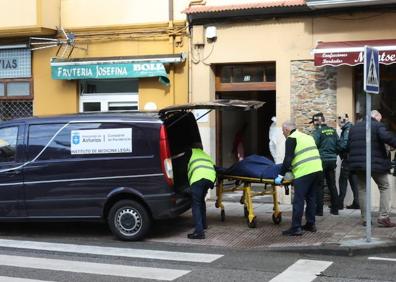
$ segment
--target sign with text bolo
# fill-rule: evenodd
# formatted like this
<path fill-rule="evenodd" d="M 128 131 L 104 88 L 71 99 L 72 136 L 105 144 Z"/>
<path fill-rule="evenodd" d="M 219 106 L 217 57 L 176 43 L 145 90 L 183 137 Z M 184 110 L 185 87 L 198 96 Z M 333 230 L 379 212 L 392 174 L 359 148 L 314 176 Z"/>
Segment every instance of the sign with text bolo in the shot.
<path fill-rule="evenodd" d="M 380 86 L 380 79 L 379 58 L 379 54 L 377 49 L 369 47 L 370 46 L 365 46 L 364 49 L 364 91 L 368 93 L 377 94 L 379 94 Z"/>

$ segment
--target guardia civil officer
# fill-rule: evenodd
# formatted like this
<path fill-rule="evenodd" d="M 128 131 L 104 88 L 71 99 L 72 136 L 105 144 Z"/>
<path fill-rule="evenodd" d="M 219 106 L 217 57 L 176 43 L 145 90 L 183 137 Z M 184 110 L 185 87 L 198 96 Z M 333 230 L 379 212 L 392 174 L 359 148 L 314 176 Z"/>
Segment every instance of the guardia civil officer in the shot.
<path fill-rule="evenodd" d="M 195 228 L 192 234 L 188 234 L 188 239 L 204 239 L 205 235 L 204 230 L 207 226 L 206 221 L 206 207 L 205 198 L 209 188 L 213 188 L 216 177 L 216 172 L 214 167 L 214 163 L 209 155 L 204 152 L 201 143 L 194 143 L 190 152 L 186 152 L 192 156 L 189 159 L 187 173 L 188 171 L 188 178 L 192 194 L 192 212 Z"/>
<path fill-rule="evenodd" d="M 283 235 L 292 236 L 299 236 L 303 234 L 302 229 L 312 232 L 316 232 L 315 218 L 316 204 L 316 190 L 322 179 L 322 164 L 319 152 L 312 137 L 297 130 L 295 123 L 291 121 L 286 121 L 282 126 L 283 133 L 286 138 L 285 147 L 285 157 L 280 171 L 280 175 L 275 179 L 275 184 L 281 184 L 283 177 L 287 171 L 291 170 L 294 176 L 293 184 L 294 188 L 294 192 L 292 218 L 292 226 L 288 229 L 282 232 Z M 306 223 L 303 227 L 301 222 L 304 210 L 304 200 L 306 203 Z"/>
<path fill-rule="evenodd" d="M 331 202 L 330 213 L 334 215 L 338 215 L 338 206 L 339 204 L 335 173 L 337 158 L 337 144 L 339 141 L 338 135 L 335 129 L 329 126 L 325 123 L 325 119 L 323 113 L 314 114 L 310 123 L 314 123 L 314 130 L 312 134 L 321 157 L 323 169 L 323 173 L 330 193 L 330 200 Z M 317 190 L 317 198 L 316 215 L 323 216 L 323 208 L 324 186 L 324 182 L 323 179 Z"/>

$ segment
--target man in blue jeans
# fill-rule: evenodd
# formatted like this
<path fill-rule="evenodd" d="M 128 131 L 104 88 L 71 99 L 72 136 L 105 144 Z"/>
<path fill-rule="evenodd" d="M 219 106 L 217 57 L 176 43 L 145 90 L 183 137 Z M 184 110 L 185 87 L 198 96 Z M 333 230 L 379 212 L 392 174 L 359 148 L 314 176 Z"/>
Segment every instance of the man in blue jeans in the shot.
<path fill-rule="evenodd" d="M 206 221 L 206 207 L 205 198 L 209 188 L 213 188 L 216 177 L 216 172 L 214 167 L 214 163 L 209 155 L 204 152 L 201 143 L 193 143 L 191 151 L 191 156 L 189 159 L 187 172 L 192 195 L 192 212 L 195 228 L 193 233 L 188 234 L 188 239 L 205 239 L 205 235 L 204 230 L 207 226 Z"/>

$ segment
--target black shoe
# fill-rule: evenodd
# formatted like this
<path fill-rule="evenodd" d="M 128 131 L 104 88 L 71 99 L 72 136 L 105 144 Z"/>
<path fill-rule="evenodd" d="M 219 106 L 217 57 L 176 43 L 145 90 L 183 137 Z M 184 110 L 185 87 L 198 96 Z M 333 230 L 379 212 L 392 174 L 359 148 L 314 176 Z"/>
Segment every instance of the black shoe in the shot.
<path fill-rule="evenodd" d="M 205 239 L 205 233 L 194 233 L 196 232 L 188 234 L 188 239 Z"/>
<path fill-rule="evenodd" d="M 360 209 L 360 205 L 358 204 L 352 203 L 354 204 L 352 204 L 348 206 L 345 207 L 348 209 Z"/>
<path fill-rule="evenodd" d="M 323 216 L 323 211 L 319 212 L 318 211 L 314 214 L 317 216 Z"/>
<path fill-rule="evenodd" d="M 338 209 L 331 209 L 330 212 L 330 214 L 335 215 L 339 215 Z"/>
<path fill-rule="evenodd" d="M 303 235 L 303 232 L 301 228 L 296 229 L 290 228 L 284 231 L 282 231 L 282 235 L 287 236 L 299 236 Z"/>
<path fill-rule="evenodd" d="M 306 231 L 313 232 L 313 233 L 318 231 L 317 230 L 317 229 L 315 224 L 306 224 L 302 226 L 302 229 Z"/>
<path fill-rule="evenodd" d="M 204 231 L 205 230 L 208 229 L 208 225 L 206 224 L 204 225 L 203 226 Z"/>

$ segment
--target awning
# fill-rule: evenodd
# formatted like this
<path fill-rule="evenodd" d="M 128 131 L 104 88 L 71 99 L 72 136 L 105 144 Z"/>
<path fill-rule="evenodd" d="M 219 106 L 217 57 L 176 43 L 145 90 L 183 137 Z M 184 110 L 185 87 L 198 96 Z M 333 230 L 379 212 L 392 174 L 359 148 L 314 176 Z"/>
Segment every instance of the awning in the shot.
<path fill-rule="evenodd" d="M 314 60 L 315 66 L 336 66 L 345 65 L 353 66 L 365 63 L 364 62 L 364 46 L 368 46 L 376 48 L 379 50 L 379 63 L 387 65 L 396 63 L 396 38 L 391 40 L 378 40 L 356 41 L 330 42 L 319 42 L 313 51 L 314 55 Z"/>
<path fill-rule="evenodd" d="M 159 81 L 167 85 L 169 84 L 169 79 L 165 69 L 164 64 L 171 63 L 180 63 L 184 61 L 186 57 L 184 53 L 179 54 L 152 56 L 128 57 L 94 58 L 64 59 L 57 59 L 55 58 L 51 60 L 51 70 L 52 78 L 58 80 L 70 80 L 93 79 L 109 79 L 132 78 L 155 77 L 159 77 Z"/>

